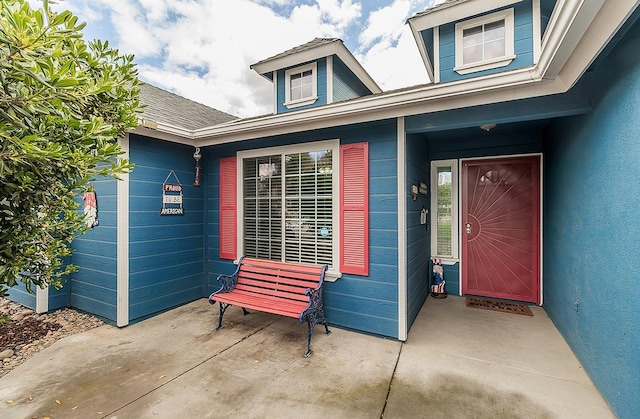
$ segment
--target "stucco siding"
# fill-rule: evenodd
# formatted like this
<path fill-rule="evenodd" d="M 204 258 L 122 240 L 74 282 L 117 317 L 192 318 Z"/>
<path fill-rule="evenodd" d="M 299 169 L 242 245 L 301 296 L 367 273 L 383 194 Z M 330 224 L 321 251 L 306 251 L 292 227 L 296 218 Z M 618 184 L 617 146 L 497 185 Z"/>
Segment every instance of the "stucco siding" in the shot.
<path fill-rule="evenodd" d="M 594 98 L 594 109 L 590 114 L 555 121 L 545 144 L 544 273 L 544 307 L 619 418 L 640 418 L 638 399 L 640 385 L 640 329 L 638 325 L 637 297 L 640 292 L 640 260 L 637 249 L 640 226 L 636 221 L 640 192 L 640 141 L 640 127 L 637 123 L 640 106 L 640 28 L 637 24 L 608 59 L 600 63 L 593 79 L 580 81 L 597 89 Z"/>

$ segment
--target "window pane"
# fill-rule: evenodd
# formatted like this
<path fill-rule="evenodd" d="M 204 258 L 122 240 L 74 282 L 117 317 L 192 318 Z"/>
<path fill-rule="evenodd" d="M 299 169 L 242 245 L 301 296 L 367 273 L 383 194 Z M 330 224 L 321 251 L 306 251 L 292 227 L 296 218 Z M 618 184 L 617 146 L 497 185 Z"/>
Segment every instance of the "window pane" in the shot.
<path fill-rule="evenodd" d="M 502 57 L 506 54 L 505 23 L 505 19 L 463 30 L 463 64 L 467 64 Z"/>
<path fill-rule="evenodd" d="M 332 240 L 329 235 L 332 228 L 332 179 L 328 174 L 332 172 L 331 163 L 331 151 L 323 150 L 318 152 L 290 154 L 285 156 L 286 188 L 285 204 L 286 206 L 285 261 L 332 264 Z"/>
<path fill-rule="evenodd" d="M 452 255 L 452 171 L 451 167 L 437 167 L 437 255 L 442 256 L 448 256 Z"/>
<path fill-rule="evenodd" d="M 243 160 L 243 167 L 244 212 L 243 216 L 244 224 L 244 254 L 253 257 L 279 260 L 281 256 L 281 181 L 281 156 L 275 155 Z"/>
<path fill-rule="evenodd" d="M 484 41 L 486 42 L 499 39 L 505 39 L 505 20 L 499 20 L 501 21 L 494 22 L 484 25 Z"/>
<path fill-rule="evenodd" d="M 333 264 L 333 227 L 332 152 L 328 150 L 320 150 L 315 152 L 268 156 L 244 160 L 244 219 L 245 233 L 244 242 L 246 255 L 266 259 L 318 264 L 322 263 Z M 282 161 L 284 161 L 284 200 L 282 196 Z M 284 233 L 284 245 L 281 239 Z"/>
<path fill-rule="evenodd" d="M 464 48 L 468 47 L 482 44 L 483 37 L 482 36 L 482 26 L 472 28 L 463 30 L 463 46 Z"/>
<path fill-rule="evenodd" d="M 290 87 L 289 85 L 290 93 L 290 100 L 294 101 L 310 97 L 313 95 L 313 70 L 308 70 L 303 72 L 295 74 L 291 74 L 289 77 L 290 81 Z"/>
<path fill-rule="evenodd" d="M 504 40 L 493 41 L 485 44 L 485 50 L 484 59 L 489 59 L 501 57 L 505 55 L 505 45 Z"/>
<path fill-rule="evenodd" d="M 482 45 L 478 45 L 476 46 L 463 49 L 463 62 L 464 64 L 482 61 L 483 57 L 482 52 Z"/>

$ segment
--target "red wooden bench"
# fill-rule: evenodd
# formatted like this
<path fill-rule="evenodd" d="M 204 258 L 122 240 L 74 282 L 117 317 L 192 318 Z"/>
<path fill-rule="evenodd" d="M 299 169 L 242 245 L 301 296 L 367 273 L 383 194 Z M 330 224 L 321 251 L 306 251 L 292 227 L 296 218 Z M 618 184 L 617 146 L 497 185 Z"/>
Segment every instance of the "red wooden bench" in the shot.
<path fill-rule="evenodd" d="M 220 314 L 219 321 L 216 331 L 221 328 L 223 315 L 227 308 L 232 305 L 241 307 L 246 315 L 250 309 L 299 319 L 300 323 L 307 322 L 308 326 L 307 347 L 305 357 L 310 356 L 312 352 L 310 346 L 312 333 L 315 325 L 319 323 L 325 325 L 326 335 L 330 333 L 327 325 L 323 302 L 323 284 L 327 265 L 317 266 L 263 260 L 243 257 L 239 261 L 237 271 L 232 275 L 220 275 L 217 279 L 221 284 L 221 288 L 210 295 L 209 300 L 211 304 L 220 303 Z"/>

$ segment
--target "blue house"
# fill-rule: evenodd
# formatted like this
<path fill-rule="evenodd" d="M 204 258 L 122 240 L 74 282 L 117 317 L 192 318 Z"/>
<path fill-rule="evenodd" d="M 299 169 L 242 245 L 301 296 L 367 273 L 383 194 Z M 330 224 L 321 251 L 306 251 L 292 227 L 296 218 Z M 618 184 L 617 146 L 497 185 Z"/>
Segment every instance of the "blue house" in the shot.
<path fill-rule="evenodd" d="M 324 296 L 330 324 L 403 340 L 429 294 L 432 259 L 442 260 L 448 294 L 479 295 L 542 305 L 619 417 L 640 417 L 640 356 L 636 353 L 640 343 L 636 295 L 640 290 L 640 260 L 633 249 L 640 230 L 633 216 L 640 194 L 640 126 L 635 122 L 640 110 L 640 13 L 637 0 L 449 0 L 408 20 L 431 83 L 383 92 L 338 39 L 317 39 L 251 66 L 273 85 L 273 114 L 244 119 L 214 118 L 202 126 L 172 119 L 171 106 L 146 119 L 139 128 L 120 140 L 137 168 L 123 182 L 97 181 L 100 225 L 77 242 L 74 262 L 82 267 L 67 289 L 40 298 L 44 311 L 66 304 L 106 317 L 121 326 L 212 292 L 217 274 L 232 272 L 240 255 L 271 259 L 330 265 Z M 201 187 L 194 187 L 195 154 L 198 158 Z M 160 208 L 173 208 L 182 216 L 162 216 Z"/>

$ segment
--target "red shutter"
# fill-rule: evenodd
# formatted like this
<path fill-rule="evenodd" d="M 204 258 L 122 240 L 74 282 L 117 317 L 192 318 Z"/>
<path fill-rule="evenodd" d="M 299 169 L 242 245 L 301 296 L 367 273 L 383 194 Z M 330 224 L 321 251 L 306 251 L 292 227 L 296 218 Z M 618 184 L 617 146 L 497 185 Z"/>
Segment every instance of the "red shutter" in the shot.
<path fill-rule="evenodd" d="M 341 180 L 340 203 L 340 223 L 341 227 L 340 250 L 340 269 L 342 273 L 354 274 L 367 276 L 369 272 L 369 252 L 368 199 L 369 195 L 368 186 L 368 143 L 359 143 L 340 146 L 340 166 Z"/>
<path fill-rule="evenodd" d="M 219 231 L 220 239 L 219 248 L 219 257 L 222 259 L 236 259 L 237 243 L 237 182 L 236 161 L 236 157 L 220 158 L 219 212 L 220 216 L 219 220 L 220 224 Z"/>

